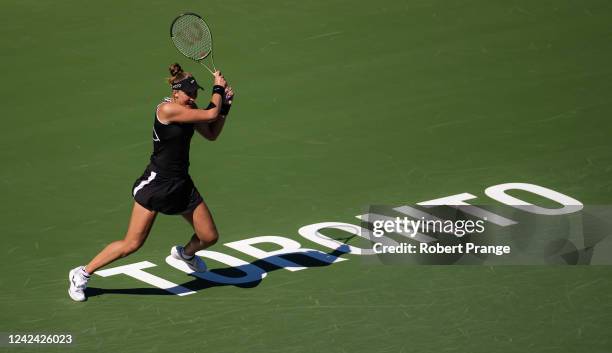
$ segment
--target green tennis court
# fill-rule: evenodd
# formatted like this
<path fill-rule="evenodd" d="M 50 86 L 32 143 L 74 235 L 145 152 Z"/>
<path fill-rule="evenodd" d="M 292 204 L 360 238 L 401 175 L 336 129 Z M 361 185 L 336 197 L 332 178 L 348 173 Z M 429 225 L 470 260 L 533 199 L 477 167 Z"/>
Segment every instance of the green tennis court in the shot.
<path fill-rule="evenodd" d="M 487 187 L 507 183 L 527 183 L 549 188 L 588 205 L 610 206 L 612 198 L 612 25 L 612 4 L 607 1 L 258 1 L 105 1 L 101 2 L 6 0 L 0 12 L 3 114 L 0 156 L 2 260 L 0 334 L 69 333 L 75 338 L 72 345 L 1 345 L 0 351 L 15 352 L 471 352 L 608 352 L 612 350 L 612 266 L 420 266 L 375 264 L 356 254 L 341 254 L 338 263 L 303 263 L 304 270 L 289 271 L 224 244 L 264 236 L 284 237 L 308 248 L 330 253 L 330 249 L 299 234 L 303 226 L 327 222 L 361 224 L 358 218 L 371 205 L 406 205 L 463 193 L 474 194 L 473 204 L 497 203 L 485 195 Z M 212 249 L 268 271 L 264 279 L 245 285 L 215 285 L 179 271 L 164 261 L 172 245 L 184 243 L 192 231 L 181 217 L 159 216 L 144 248 L 108 268 L 146 262 L 152 265 L 142 270 L 195 293 L 179 296 L 124 274 L 92 277 L 86 303 L 74 303 L 67 295 L 69 269 L 87 262 L 108 243 L 124 236 L 132 205 L 131 186 L 146 166 L 151 152 L 151 127 L 155 106 L 168 94 L 167 65 L 179 61 L 208 90 L 198 99 L 205 102 L 213 82 L 209 73 L 177 52 L 167 34 L 171 20 L 185 10 L 203 15 L 213 31 L 215 62 L 238 93 L 221 138 L 213 144 L 195 136 L 191 146 L 191 175 L 215 217 L 221 239 Z M 208 266 L 230 277 L 239 276 L 220 261 L 207 260 Z M 367 246 L 365 240 L 347 239 L 349 246 Z M 275 244 L 261 244 L 263 251 L 276 250 Z M 325 233 L 337 240 L 343 235 L 332 232 Z"/>

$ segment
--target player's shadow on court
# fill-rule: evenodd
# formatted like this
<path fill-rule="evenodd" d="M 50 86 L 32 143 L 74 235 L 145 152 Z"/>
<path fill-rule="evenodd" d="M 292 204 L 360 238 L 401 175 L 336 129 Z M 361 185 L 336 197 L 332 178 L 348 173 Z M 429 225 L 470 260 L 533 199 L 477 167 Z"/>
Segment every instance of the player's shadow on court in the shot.
<path fill-rule="evenodd" d="M 350 250 L 347 245 L 342 245 L 330 253 L 324 253 L 317 251 L 311 251 L 291 253 L 274 256 L 254 261 L 246 265 L 214 269 L 208 271 L 220 276 L 238 279 L 245 276 L 254 266 L 268 273 L 285 268 L 284 267 L 271 264 L 279 258 L 290 261 L 300 266 L 308 268 L 330 266 L 333 262 L 318 260 L 317 258 L 325 255 L 339 258 Z M 93 287 L 86 288 L 86 297 L 93 297 L 105 294 L 151 295 L 175 295 L 168 291 L 157 288 L 137 288 L 115 289 L 109 289 Z M 233 286 L 243 288 L 253 288 L 258 286 L 262 282 L 263 278 L 258 278 L 255 280 L 236 284 L 216 282 L 194 276 L 193 280 L 178 285 L 193 291 L 201 291 L 212 287 L 229 286 Z"/>

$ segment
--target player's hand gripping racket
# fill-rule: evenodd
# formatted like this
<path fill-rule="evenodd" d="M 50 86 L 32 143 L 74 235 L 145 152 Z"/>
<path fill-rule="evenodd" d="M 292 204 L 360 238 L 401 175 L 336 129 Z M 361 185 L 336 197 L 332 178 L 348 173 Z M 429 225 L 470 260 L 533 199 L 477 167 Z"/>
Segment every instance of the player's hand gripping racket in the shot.
<path fill-rule="evenodd" d="M 208 26 L 201 16 L 194 13 L 183 13 L 173 20 L 171 25 L 170 32 L 171 39 L 176 47 L 182 54 L 204 66 L 212 75 L 216 71 L 212 51 L 212 36 Z M 204 60 L 210 58 L 211 67 Z"/>

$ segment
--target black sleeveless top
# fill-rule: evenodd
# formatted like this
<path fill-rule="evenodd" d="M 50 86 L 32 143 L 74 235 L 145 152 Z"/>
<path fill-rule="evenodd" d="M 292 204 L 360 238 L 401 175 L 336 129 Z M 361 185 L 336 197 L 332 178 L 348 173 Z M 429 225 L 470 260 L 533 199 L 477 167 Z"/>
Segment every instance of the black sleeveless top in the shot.
<path fill-rule="evenodd" d="M 165 176 L 175 177 L 188 176 L 189 160 L 190 142 L 194 132 L 194 127 L 192 123 L 172 123 L 164 124 L 160 122 L 157 116 L 157 111 L 160 105 L 170 101 L 167 97 L 163 102 L 158 105 L 154 115 L 153 138 L 153 152 L 150 159 L 150 163 L 154 170 Z"/>

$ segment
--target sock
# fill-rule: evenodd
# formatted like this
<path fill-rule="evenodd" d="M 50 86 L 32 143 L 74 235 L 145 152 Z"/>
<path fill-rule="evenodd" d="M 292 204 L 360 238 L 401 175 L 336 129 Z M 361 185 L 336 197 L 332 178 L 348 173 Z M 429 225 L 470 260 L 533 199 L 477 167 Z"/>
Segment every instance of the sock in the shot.
<path fill-rule="evenodd" d="M 81 273 L 84 277 L 89 278 L 90 276 L 90 274 L 85 271 L 85 267 L 81 267 L 80 271 Z"/>
<path fill-rule="evenodd" d="M 182 258 L 186 260 L 190 260 L 194 258 L 195 255 L 189 256 L 185 255 L 184 253 L 184 249 L 181 249 L 180 254 Z"/>

